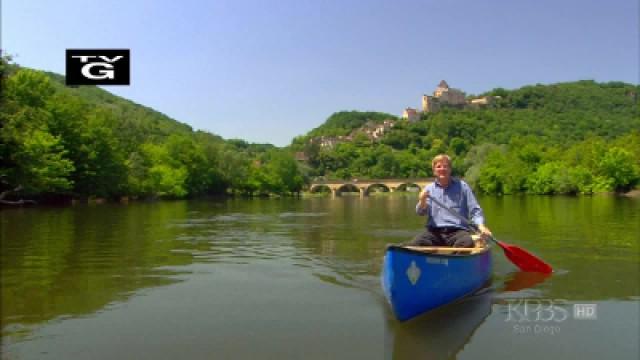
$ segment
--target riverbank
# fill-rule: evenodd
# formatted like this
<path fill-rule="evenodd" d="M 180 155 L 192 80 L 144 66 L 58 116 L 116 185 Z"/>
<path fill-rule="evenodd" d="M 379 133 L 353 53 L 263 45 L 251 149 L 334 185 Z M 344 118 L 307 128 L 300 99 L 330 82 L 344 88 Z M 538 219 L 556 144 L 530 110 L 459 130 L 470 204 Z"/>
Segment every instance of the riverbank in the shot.
<path fill-rule="evenodd" d="M 83 198 L 60 197 L 40 199 L 36 200 L 11 201 L 4 203 L 0 203 L 0 208 L 9 208 L 19 206 L 25 206 L 30 207 L 43 205 L 48 206 L 57 206 L 92 205 L 96 205 L 108 203 L 117 203 L 126 204 L 132 202 L 153 202 L 170 200 L 190 200 L 188 199 L 174 199 L 158 197 L 128 197 L 124 196 L 119 198 L 113 199 L 95 197 Z M 241 198 L 245 199 L 258 198 L 273 198 L 290 197 L 313 198 L 331 197 L 331 192 L 302 192 L 298 194 L 286 195 L 257 195 L 251 196 L 234 194 L 212 195 L 196 198 L 202 200 L 216 200 L 230 198 Z M 546 196 L 605 196 L 609 195 L 640 199 L 640 188 L 623 193 L 612 192 L 588 194 L 589 195 L 543 195 Z M 381 197 L 397 196 L 404 197 L 417 197 L 418 192 L 400 191 L 394 192 L 372 192 L 366 196 Z M 343 192 L 338 196 L 347 197 L 357 197 L 361 195 L 357 192 Z"/>
<path fill-rule="evenodd" d="M 635 198 L 640 198 L 640 189 L 636 189 L 632 190 L 623 194 L 622 195 L 626 197 Z"/>

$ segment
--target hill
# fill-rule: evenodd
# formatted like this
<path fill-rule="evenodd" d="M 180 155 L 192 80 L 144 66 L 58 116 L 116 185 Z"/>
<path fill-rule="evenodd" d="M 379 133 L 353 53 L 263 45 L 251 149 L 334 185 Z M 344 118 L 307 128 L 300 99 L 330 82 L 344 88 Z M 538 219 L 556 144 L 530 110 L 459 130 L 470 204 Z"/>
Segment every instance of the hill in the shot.
<path fill-rule="evenodd" d="M 242 140 L 224 140 L 219 136 L 201 131 L 193 131 L 191 127 L 156 111 L 92 86 L 71 88 L 64 85 L 64 78 L 59 75 L 20 67 L 3 57 L 0 62 L 1 93 L 0 98 L 0 203 L 22 198 L 59 199 L 102 197 L 182 197 L 232 193 L 259 194 L 299 192 L 304 180 L 293 158 L 289 153 L 270 144 L 250 144 Z"/>
<path fill-rule="evenodd" d="M 358 139 L 320 148 L 311 141 L 320 134 L 328 134 L 320 130 L 336 128 L 329 121 L 306 135 L 293 139 L 292 149 L 306 152 L 312 175 L 339 178 L 361 177 L 368 178 L 431 176 L 428 161 L 438 153 L 447 153 L 454 156 L 454 167 L 458 175 L 464 176 L 475 186 L 488 193 L 510 193 L 521 192 L 544 193 L 586 193 L 627 189 L 636 185 L 640 176 L 640 150 L 638 146 L 640 125 L 638 94 L 640 87 L 619 82 L 599 83 L 592 81 L 579 81 L 568 83 L 527 86 L 515 90 L 495 89 L 481 95 L 500 96 L 499 100 L 489 107 L 460 109 L 445 108 L 435 113 L 424 113 L 419 121 L 410 123 L 405 120 L 398 121 L 379 139 Z M 347 119 L 367 117 L 362 113 L 338 113 L 342 124 L 357 124 L 361 122 Z M 342 128 L 353 132 L 354 126 Z"/>
<path fill-rule="evenodd" d="M 439 112 L 422 114 L 419 121 L 409 122 L 384 113 L 349 111 L 336 112 L 322 125 L 295 139 L 287 149 L 278 149 L 268 144 L 250 144 L 240 139 L 225 140 L 214 134 L 198 131 L 165 115 L 95 87 L 66 88 L 63 76 L 20 67 L 6 58 L 0 58 L 0 203 L 23 197 L 33 198 L 154 197 L 179 198 L 212 194 L 283 194 L 299 192 L 309 177 L 352 178 L 422 177 L 431 175 L 429 160 L 438 153 L 447 153 L 454 156 L 454 170 L 482 192 L 502 194 L 522 192 L 543 194 L 624 191 L 640 184 L 640 124 L 638 94 L 640 87 L 619 82 L 597 83 L 592 81 L 526 86 L 515 90 L 495 89 L 481 95 L 499 96 L 499 100 L 488 107 L 458 109 L 443 107 Z M 298 165 L 291 154 L 302 151 L 306 154 L 306 166 Z"/>
<path fill-rule="evenodd" d="M 155 110 L 118 96 L 98 87 L 92 86 L 66 87 L 64 76 L 50 72 L 41 72 L 47 76 L 56 93 L 66 96 L 80 99 L 88 105 L 108 109 L 118 118 L 118 128 L 114 129 L 117 133 L 121 133 L 130 140 L 128 145 L 133 146 L 148 137 L 161 138 L 174 134 L 190 134 L 194 130 L 188 125 L 177 121 Z"/>
<path fill-rule="evenodd" d="M 369 123 L 379 124 L 386 120 L 390 119 L 397 120 L 397 117 L 386 113 L 376 112 L 342 111 L 333 114 L 320 126 L 310 131 L 306 137 L 334 136 L 344 136 L 348 135 L 354 130 L 362 127 Z"/>

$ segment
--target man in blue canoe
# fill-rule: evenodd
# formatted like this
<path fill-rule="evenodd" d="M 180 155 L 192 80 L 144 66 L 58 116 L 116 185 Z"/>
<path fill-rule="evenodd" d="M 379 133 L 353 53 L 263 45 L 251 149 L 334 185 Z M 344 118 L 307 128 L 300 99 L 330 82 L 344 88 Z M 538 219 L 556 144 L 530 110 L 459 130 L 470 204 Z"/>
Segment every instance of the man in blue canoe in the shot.
<path fill-rule="evenodd" d="M 420 194 L 418 203 L 416 207 L 416 213 L 421 216 L 428 215 L 428 220 L 425 231 L 415 237 L 408 245 L 419 246 L 434 246 L 471 247 L 483 245 L 484 241 L 493 234 L 485 225 L 483 212 L 468 184 L 462 180 L 451 177 L 451 160 L 448 155 L 442 154 L 436 156 L 432 161 L 432 166 L 435 182 L 427 186 Z M 481 236 L 478 244 L 474 243 L 471 231 L 464 221 L 454 216 L 447 210 L 429 199 L 431 197 L 435 198 L 437 202 L 441 203 L 457 213 L 477 226 Z"/>

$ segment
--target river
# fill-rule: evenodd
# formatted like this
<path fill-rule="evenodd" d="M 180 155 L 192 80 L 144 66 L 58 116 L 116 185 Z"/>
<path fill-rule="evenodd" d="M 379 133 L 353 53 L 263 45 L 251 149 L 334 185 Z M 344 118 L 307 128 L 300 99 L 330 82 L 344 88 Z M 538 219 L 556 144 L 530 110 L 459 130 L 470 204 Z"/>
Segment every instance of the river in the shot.
<path fill-rule="evenodd" d="M 521 246 L 552 265 L 556 272 L 549 278 L 518 272 L 497 247 L 493 249 L 494 274 L 491 284 L 470 298 L 402 324 L 396 321 L 383 297 L 379 279 L 385 244 L 407 241 L 421 229 L 425 220 L 414 213 L 415 195 L 377 196 L 362 198 L 355 196 L 332 198 L 235 199 L 89 205 L 66 207 L 0 209 L 2 359 L 272 359 L 293 358 L 316 359 L 539 359 L 637 359 L 639 355 L 640 253 L 640 200 L 608 196 L 580 197 L 544 197 L 526 196 L 480 197 L 488 222 L 497 239 Z"/>

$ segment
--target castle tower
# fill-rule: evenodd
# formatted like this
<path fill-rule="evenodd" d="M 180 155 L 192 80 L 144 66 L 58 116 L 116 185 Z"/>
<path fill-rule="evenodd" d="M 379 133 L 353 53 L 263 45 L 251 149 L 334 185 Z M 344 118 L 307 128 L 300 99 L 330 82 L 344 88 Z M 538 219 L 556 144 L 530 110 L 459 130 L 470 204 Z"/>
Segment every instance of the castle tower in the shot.
<path fill-rule="evenodd" d="M 427 113 L 428 112 L 436 112 L 440 109 L 438 99 L 432 96 L 424 95 L 423 94 L 422 101 L 422 108 L 423 112 Z"/>
<path fill-rule="evenodd" d="M 422 111 L 425 112 L 429 112 L 429 107 L 430 103 L 429 100 L 429 96 L 425 94 L 422 97 Z"/>
<path fill-rule="evenodd" d="M 436 89 L 434 92 L 434 96 L 437 97 L 441 97 L 443 93 L 449 92 L 449 86 L 445 80 L 441 80 Z"/>

